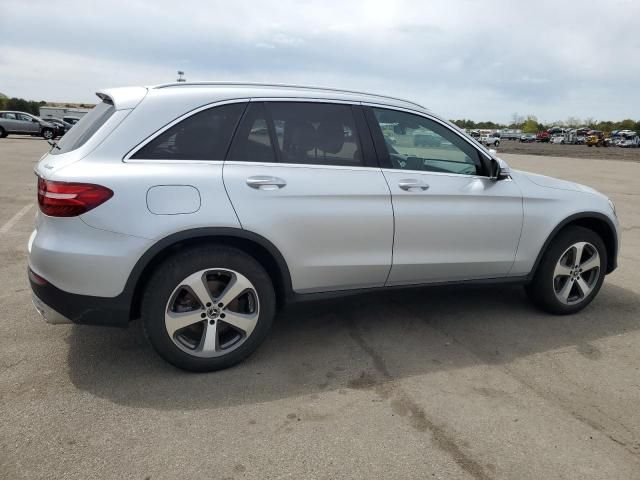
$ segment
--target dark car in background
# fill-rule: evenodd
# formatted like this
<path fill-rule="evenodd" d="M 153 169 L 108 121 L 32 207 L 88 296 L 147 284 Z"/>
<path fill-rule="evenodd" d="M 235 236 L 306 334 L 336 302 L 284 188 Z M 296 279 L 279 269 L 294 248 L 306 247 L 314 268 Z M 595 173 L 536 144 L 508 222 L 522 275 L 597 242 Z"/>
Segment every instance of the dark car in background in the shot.
<path fill-rule="evenodd" d="M 62 120 L 70 124 L 71 125 L 75 125 L 80 119 L 79 117 L 69 116 L 64 116 Z"/>
<path fill-rule="evenodd" d="M 47 118 L 46 121 L 56 126 L 57 134 L 56 136 L 63 136 L 73 125 L 63 120 L 56 118 Z"/>

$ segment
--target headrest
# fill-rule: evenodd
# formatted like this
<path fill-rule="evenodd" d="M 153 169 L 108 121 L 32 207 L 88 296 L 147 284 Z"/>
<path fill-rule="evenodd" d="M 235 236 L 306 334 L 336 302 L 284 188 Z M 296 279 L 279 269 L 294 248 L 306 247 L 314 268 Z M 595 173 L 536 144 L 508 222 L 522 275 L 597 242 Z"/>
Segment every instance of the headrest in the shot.
<path fill-rule="evenodd" d="M 296 123 L 291 135 L 291 144 L 294 149 L 299 152 L 307 152 L 315 148 L 316 144 L 316 132 L 312 124 L 308 122 L 303 122 L 299 123 Z"/>
<path fill-rule="evenodd" d="M 328 120 L 320 123 L 317 132 L 317 147 L 324 152 L 335 154 L 341 151 L 344 144 L 344 128 L 341 122 Z"/>

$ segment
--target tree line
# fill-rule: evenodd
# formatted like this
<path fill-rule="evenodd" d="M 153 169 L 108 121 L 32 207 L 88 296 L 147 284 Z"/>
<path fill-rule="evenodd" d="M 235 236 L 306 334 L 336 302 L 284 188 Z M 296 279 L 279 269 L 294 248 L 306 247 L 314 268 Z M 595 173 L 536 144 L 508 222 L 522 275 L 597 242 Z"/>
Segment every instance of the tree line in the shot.
<path fill-rule="evenodd" d="M 478 122 L 468 119 L 452 120 L 458 127 L 470 130 L 475 129 L 488 129 L 495 130 L 508 128 L 513 129 L 519 129 L 526 133 L 534 133 L 546 130 L 552 127 L 571 128 L 577 128 L 584 127 L 605 132 L 610 132 L 616 130 L 632 130 L 640 133 L 640 120 L 626 119 L 619 121 L 602 120 L 598 121 L 593 118 L 580 119 L 576 117 L 570 117 L 563 121 L 559 120 L 551 123 L 544 124 L 538 121 L 537 117 L 533 115 L 522 116 L 516 113 L 514 113 L 510 124 L 497 123 L 490 121 L 484 121 Z"/>
<path fill-rule="evenodd" d="M 30 113 L 37 116 L 39 115 L 39 108 L 48 102 L 42 101 L 34 101 L 26 100 L 21 98 L 13 97 L 10 98 L 0 93 L 0 110 L 7 110 L 20 111 Z"/>

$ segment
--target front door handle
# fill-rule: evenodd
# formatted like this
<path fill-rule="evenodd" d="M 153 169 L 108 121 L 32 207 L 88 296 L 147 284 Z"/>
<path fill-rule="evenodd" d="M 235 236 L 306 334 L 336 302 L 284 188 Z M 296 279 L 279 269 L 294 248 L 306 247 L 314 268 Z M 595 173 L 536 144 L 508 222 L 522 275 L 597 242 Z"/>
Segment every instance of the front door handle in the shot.
<path fill-rule="evenodd" d="M 247 178 L 246 182 L 249 187 L 262 190 L 275 190 L 286 186 L 286 181 L 278 177 L 270 176 L 254 176 Z"/>
<path fill-rule="evenodd" d="M 398 182 L 398 186 L 403 190 L 413 192 L 424 191 L 428 189 L 429 185 L 420 180 L 414 179 L 403 179 Z"/>

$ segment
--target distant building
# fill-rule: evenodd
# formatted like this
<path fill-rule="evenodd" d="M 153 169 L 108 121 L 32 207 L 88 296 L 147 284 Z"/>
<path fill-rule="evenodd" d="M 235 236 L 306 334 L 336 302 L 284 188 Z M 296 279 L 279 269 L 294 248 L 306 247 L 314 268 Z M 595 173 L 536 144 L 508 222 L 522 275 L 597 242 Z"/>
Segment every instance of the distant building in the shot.
<path fill-rule="evenodd" d="M 39 110 L 39 116 L 44 119 L 51 118 L 63 119 L 66 117 L 70 117 L 81 118 L 91 110 L 87 108 L 68 107 L 41 106 Z"/>

